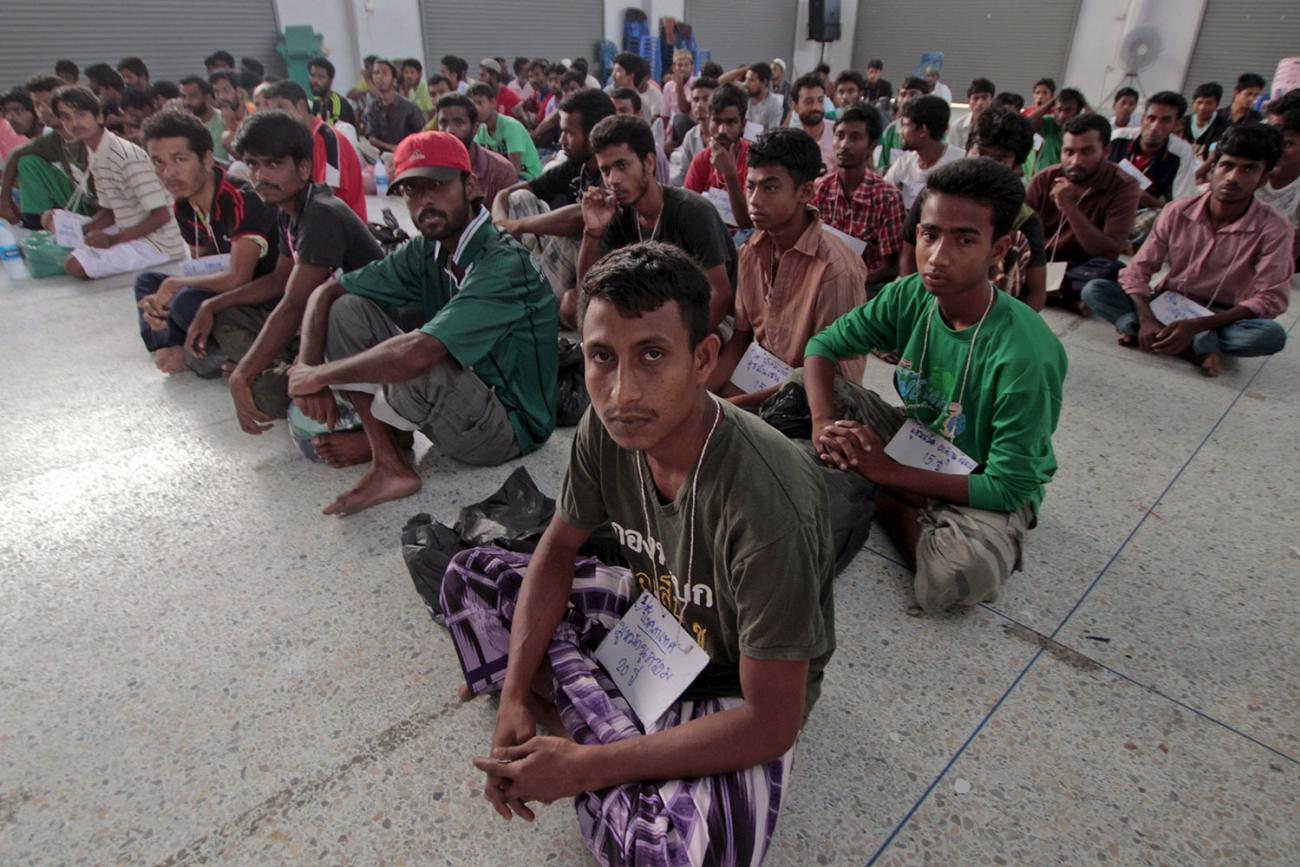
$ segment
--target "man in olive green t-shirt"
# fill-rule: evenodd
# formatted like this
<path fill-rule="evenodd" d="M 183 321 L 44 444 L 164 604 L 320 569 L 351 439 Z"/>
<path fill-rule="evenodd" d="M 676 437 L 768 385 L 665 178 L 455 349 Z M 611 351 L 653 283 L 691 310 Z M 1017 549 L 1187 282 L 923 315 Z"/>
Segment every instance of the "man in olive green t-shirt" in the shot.
<path fill-rule="evenodd" d="M 825 462 L 860 473 L 882 487 L 876 514 L 915 574 L 914 595 L 918 608 L 931 611 L 995 600 L 1001 584 L 1021 563 L 1023 543 L 1057 467 L 1051 441 L 1059 416 L 1067 361 L 1061 343 L 1034 310 L 996 289 L 987 277 L 991 264 L 1007 254 L 1011 230 L 1025 196 L 1017 173 L 988 159 L 963 159 L 936 170 L 928 177 L 917 231 L 917 273 L 888 284 L 874 299 L 839 318 L 808 343 L 803 371 L 814 440 Z M 875 347 L 894 347 L 901 354 L 894 383 L 906 406 L 897 408 L 861 386 L 835 379 L 835 360 L 863 354 Z"/>
<path fill-rule="evenodd" d="M 389 256 L 321 285 L 313 294 L 304 313 L 299 364 L 290 369 L 289 394 L 306 415 L 331 428 L 337 416 L 331 389 L 345 391 L 363 424 L 374 463 L 358 485 L 327 506 L 324 513 L 344 515 L 417 492 L 422 484 L 401 445 L 409 445 L 410 432 L 421 430 L 442 452 L 471 465 L 495 465 L 538 448 L 555 428 L 558 314 L 555 297 L 520 245 L 495 227 L 483 207 L 465 145 L 449 132 L 425 131 L 406 137 L 396 149 L 391 194 L 402 195 L 420 235 Z M 404 333 L 389 312 L 418 305 L 427 322 L 417 330 Z"/>

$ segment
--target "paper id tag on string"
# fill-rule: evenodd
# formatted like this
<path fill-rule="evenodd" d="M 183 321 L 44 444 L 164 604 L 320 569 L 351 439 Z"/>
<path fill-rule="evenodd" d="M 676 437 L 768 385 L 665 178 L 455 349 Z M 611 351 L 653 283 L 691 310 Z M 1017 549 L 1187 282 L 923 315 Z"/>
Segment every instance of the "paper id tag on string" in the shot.
<path fill-rule="evenodd" d="M 758 138 L 763 134 L 764 128 L 762 124 L 752 121 L 747 121 L 744 128 L 743 137 L 751 143 L 757 142 Z"/>
<path fill-rule="evenodd" d="M 979 465 L 954 444 L 937 433 L 913 419 L 909 418 L 885 447 L 885 454 L 902 464 L 915 468 L 954 475 L 968 475 Z"/>
<path fill-rule="evenodd" d="M 644 725 L 650 726 L 676 701 L 708 664 L 710 658 L 684 627 L 650 594 L 643 591 L 624 616 L 596 649 L 595 656 Z"/>
<path fill-rule="evenodd" d="M 728 191 L 724 189 L 714 188 L 709 188 L 705 194 L 706 199 L 713 205 L 726 225 L 733 227 L 737 225 L 734 215 Z"/>
<path fill-rule="evenodd" d="M 1051 292 L 1060 290 L 1069 266 L 1068 262 L 1052 262 L 1050 261 L 1046 263 L 1046 276 L 1045 283 L 1046 291 Z"/>
<path fill-rule="evenodd" d="M 1118 163 L 1118 167 L 1135 180 L 1140 188 L 1145 191 L 1152 185 L 1152 181 L 1138 168 L 1129 160 L 1125 158 Z"/>
<path fill-rule="evenodd" d="M 1175 291 L 1167 291 L 1162 293 L 1150 302 L 1150 308 L 1153 315 L 1164 325 L 1170 325 L 1179 322 L 1213 315 L 1214 311 L 1202 305 Z"/>
<path fill-rule="evenodd" d="M 730 382 L 746 394 L 752 393 L 783 384 L 791 373 L 792 367 L 759 345 L 758 341 L 753 339 L 730 377 Z"/>
<path fill-rule="evenodd" d="M 230 259 L 230 254 L 214 254 L 181 262 L 181 271 L 184 276 L 198 276 L 226 271 L 229 267 Z"/>
<path fill-rule="evenodd" d="M 58 245 L 72 249 L 82 249 L 86 247 L 83 227 L 91 218 L 67 210 L 55 209 L 53 213 L 53 222 L 55 239 Z"/>

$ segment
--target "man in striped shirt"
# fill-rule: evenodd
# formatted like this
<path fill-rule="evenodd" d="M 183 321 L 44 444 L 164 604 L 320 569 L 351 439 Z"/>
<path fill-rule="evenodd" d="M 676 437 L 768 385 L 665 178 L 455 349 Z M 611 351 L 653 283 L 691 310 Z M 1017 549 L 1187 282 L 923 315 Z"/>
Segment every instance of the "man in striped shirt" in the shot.
<path fill-rule="evenodd" d="M 66 130 L 85 144 L 90 153 L 90 170 L 102 210 L 82 227 L 86 246 L 73 251 L 64 266 L 67 273 L 87 280 L 149 268 L 185 256 L 185 245 L 171 212 L 172 201 L 156 175 L 147 154 L 140 148 L 104 128 L 101 103 L 89 90 L 79 87 L 64 87 L 55 92 L 51 103 Z M 53 211 L 43 216 L 43 224 L 52 228 Z"/>

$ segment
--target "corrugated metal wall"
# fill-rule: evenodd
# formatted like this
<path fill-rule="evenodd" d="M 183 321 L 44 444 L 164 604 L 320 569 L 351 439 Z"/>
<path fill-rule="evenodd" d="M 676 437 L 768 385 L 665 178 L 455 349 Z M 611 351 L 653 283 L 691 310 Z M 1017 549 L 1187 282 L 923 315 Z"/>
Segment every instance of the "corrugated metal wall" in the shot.
<path fill-rule="evenodd" d="M 1270 81 L 1280 58 L 1300 55 L 1300 2 L 1291 0 L 1208 0 L 1197 41 L 1189 64 L 1184 90 L 1188 95 L 1202 82 L 1217 81 L 1224 87 L 1226 102 L 1238 75 L 1244 72 L 1255 72 Z"/>
<path fill-rule="evenodd" d="M 599 0 L 566 0 L 550 3 L 539 3 L 534 0 L 420 0 L 420 7 L 427 74 L 436 73 L 442 56 L 453 54 L 468 60 L 470 77 L 477 78 L 479 61 L 485 57 L 504 56 L 511 62 L 515 56 L 544 57 L 550 60 L 581 57 L 594 61 L 597 57 L 597 47 L 603 36 L 603 3 Z"/>
<path fill-rule="evenodd" d="M 144 60 L 154 81 L 204 73 L 203 58 L 217 50 L 227 50 L 237 58 L 248 55 L 261 61 L 269 73 L 284 74 L 284 64 L 274 47 L 279 34 L 273 0 L 130 0 L 102 5 L 78 0 L 4 0 L 0 5 L 0 88 L 7 89 L 39 73 L 52 73 L 57 59 L 69 58 L 83 68 L 98 61 L 113 65 L 126 56 L 139 56 Z"/>
<path fill-rule="evenodd" d="M 685 7 L 685 21 L 690 24 L 699 47 L 712 52 L 712 60 L 729 69 L 743 63 L 766 61 L 779 57 L 790 63 L 797 33 L 801 39 L 807 34 L 807 21 L 798 22 L 798 4 L 792 0 L 743 0 L 739 2 L 724 0 L 687 0 Z"/>
<path fill-rule="evenodd" d="M 931 0 L 870 0 L 859 4 L 853 55 L 854 68 L 864 73 L 870 58 L 881 58 L 885 65 L 884 77 L 898 87 L 904 77 L 914 74 L 922 52 L 943 50 L 945 57 L 941 80 L 951 88 L 955 101 L 963 101 L 971 79 L 978 77 L 990 78 L 1000 91 L 1017 91 L 1028 98 L 1035 80 L 1051 76 L 1062 86 L 1080 0 L 1028 3 L 1017 0 L 987 0 L 960 3 Z"/>

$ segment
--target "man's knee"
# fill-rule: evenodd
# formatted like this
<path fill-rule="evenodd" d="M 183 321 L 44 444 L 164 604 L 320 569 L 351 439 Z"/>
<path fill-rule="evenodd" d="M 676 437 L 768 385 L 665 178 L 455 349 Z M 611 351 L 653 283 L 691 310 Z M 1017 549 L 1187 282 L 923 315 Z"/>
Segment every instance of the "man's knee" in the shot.
<path fill-rule="evenodd" d="M 1285 347 L 1287 340 L 1286 330 L 1274 320 L 1257 319 L 1241 324 L 1234 330 L 1231 326 L 1220 333 L 1220 344 L 1224 353 L 1245 356 L 1262 356 L 1275 354 Z"/>
<path fill-rule="evenodd" d="M 330 308 L 325 344 L 325 356 L 328 361 L 353 355 L 378 342 L 373 340 L 373 329 L 368 325 L 373 312 L 383 313 L 374 303 L 357 295 L 345 293 L 334 300 Z"/>
<path fill-rule="evenodd" d="M 1090 307 L 1105 315 L 1113 311 L 1118 314 L 1126 308 L 1132 310 L 1132 303 L 1128 299 L 1121 286 L 1114 281 L 1103 279 L 1094 279 L 1085 284 L 1081 292 L 1082 300 Z"/>
<path fill-rule="evenodd" d="M 137 275 L 134 284 L 134 290 L 137 301 L 156 293 L 167 275 L 157 272 L 144 272 Z M 69 263 L 75 258 L 69 257 Z"/>
<path fill-rule="evenodd" d="M 922 531 L 916 550 L 916 568 L 914 591 L 916 603 L 926 611 L 937 612 L 956 606 L 970 606 L 995 600 L 1002 584 L 1015 567 L 1019 552 L 1019 542 L 1012 538 L 998 540 L 1000 544 L 990 544 L 990 540 L 971 535 L 952 522 L 941 520 Z"/>
<path fill-rule="evenodd" d="M 76 255 L 69 255 L 65 262 L 64 267 L 65 272 L 70 276 L 81 279 L 91 279 Z"/>
<path fill-rule="evenodd" d="M 524 188 L 510 193 L 507 200 L 507 211 L 510 218 L 515 219 L 526 216 L 532 216 L 549 211 L 549 207 L 544 203 L 529 189 Z"/>

